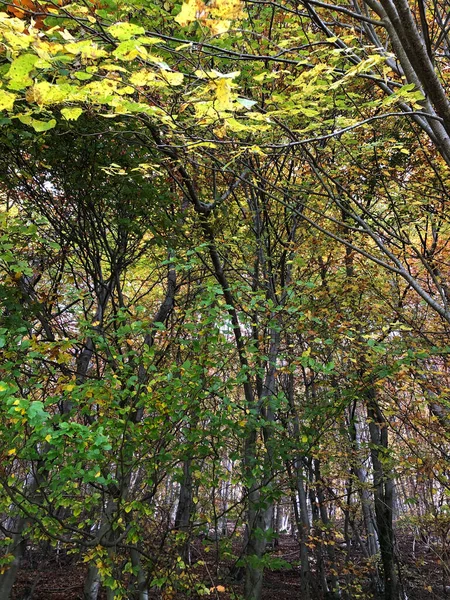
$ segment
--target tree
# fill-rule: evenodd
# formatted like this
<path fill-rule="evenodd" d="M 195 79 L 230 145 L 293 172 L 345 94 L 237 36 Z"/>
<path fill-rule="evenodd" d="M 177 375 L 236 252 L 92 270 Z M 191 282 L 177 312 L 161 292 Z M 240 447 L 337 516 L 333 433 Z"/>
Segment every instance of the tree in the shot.
<path fill-rule="evenodd" d="M 6 217 L 4 318 L 17 324 L 7 346 L 15 381 L 4 388 L 13 433 L 5 452 L 24 451 L 13 475 L 20 473 L 25 505 L 11 482 L 5 484 L 6 495 L 17 507 L 17 555 L 28 521 L 33 533 L 82 548 L 92 567 L 85 589 L 87 597 L 95 598 L 100 574 L 111 596 L 126 593 L 123 572 L 130 572 L 133 592 L 146 599 L 149 585 L 181 586 L 196 521 L 195 490 L 209 489 L 195 465 L 216 473 L 230 456 L 217 439 L 233 439 L 242 452 L 241 480 L 246 511 L 246 598 L 259 599 L 275 501 L 285 492 L 279 474 L 285 471 L 301 538 L 303 592 L 310 594 L 308 542 L 314 537 L 323 593 L 339 593 L 326 503 L 335 502 L 332 487 L 326 485 L 321 438 L 330 419 L 335 426 L 332 444 L 343 437 L 349 454 L 370 452 L 386 600 L 397 597 L 393 534 L 394 447 L 388 445 L 388 429 L 398 432 L 379 382 L 388 382 L 400 399 L 405 391 L 391 380 L 411 361 L 415 388 L 428 397 L 434 384 L 421 374 L 424 355 L 433 365 L 446 360 L 444 336 L 448 325 L 446 179 L 450 153 L 446 71 L 448 54 L 445 18 L 441 5 L 420 3 L 415 11 L 405 0 L 332 5 L 314 0 L 295 5 L 188 0 L 179 8 L 145 2 L 130 6 L 8 4 L 0 17 L 0 37 L 4 48 L 0 108 L 4 113 L 4 193 L 20 211 Z M 161 483 L 179 483 L 175 538 L 170 535 L 169 517 L 163 538 L 182 548 L 176 579 L 144 541 L 149 507 L 158 512 Z M 365 473 L 357 456 L 346 476 L 349 500 L 343 510 L 349 529 L 352 485 L 359 490 L 367 533 L 371 534 Z M 63 516 L 61 494 L 73 494 L 73 478 L 91 504 L 83 515 L 85 528 L 73 533 L 82 512 Z M 367 311 L 372 295 L 361 271 L 370 269 L 367 259 L 386 271 L 373 270 L 381 321 L 349 306 L 356 301 Z M 445 393 L 439 389 L 428 405 L 446 415 Z M 221 418 L 209 406 L 218 396 L 233 415 Z M 59 464 L 51 449 L 55 437 L 67 446 Z M 340 330 L 351 329 L 335 342 L 333 330 L 322 325 L 331 317 Z M 76 473 L 68 474 L 68 450 L 79 456 Z M 193 334 L 207 327 L 215 333 L 201 345 Z M 433 322 L 431 334 L 414 325 L 419 317 Z M 146 318 L 140 322 L 135 305 L 142 293 Z M 209 356 L 217 353 L 228 357 L 217 371 Z M 427 346 L 409 356 L 401 343 Z M 47 379 L 36 375 L 33 360 L 47 368 Z M 199 431 L 210 427 L 206 445 L 199 441 Z M 139 453 L 150 438 L 151 459 Z M 13 298 L 21 298 L 21 311 L 10 310 Z M 188 404 L 181 401 L 184 387 L 190 390 Z M 209 444 L 218 457 L 207 461 Z M 330 398 L 338 399 L 336 412 L 330 408 Z M 36 223 L 45 243 L 37 243 Z M 18 246 L 20 261 L 9 251 Z M 35 247 L 24 248 L 29 235 Z M 343 481 L 333 473 L 336 489 Z"/>

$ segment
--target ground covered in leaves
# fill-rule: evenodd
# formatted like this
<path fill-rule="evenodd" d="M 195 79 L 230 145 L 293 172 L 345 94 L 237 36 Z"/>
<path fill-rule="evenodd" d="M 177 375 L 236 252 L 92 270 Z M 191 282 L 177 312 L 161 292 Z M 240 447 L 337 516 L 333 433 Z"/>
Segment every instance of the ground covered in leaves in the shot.
<path fill-rule="evenodd" d="M 86 572 L 86 565 L 78 563 L 76 558 L 62 554 L 55 557 L 54 553 L 39 553 L 28 551 L 15 585 L 12 600 L 81 600 L 84 579 Z M 402 584 L 409 600 L 435 600 L 450 597 L 450 581 L 443 581 L 443 569 L 439 554 L 423 540 L 417 542 L 413 552 L 413 537 L 398 532 L 397 539 L 400 562 Z M 292 568 L 279 568 L 266 571 L 263 600 L 288 600 L 300 598 L 301 594 L 298 564 L 299 554 L 297 541 L 289 536 L 283 536 L 278 547 L 271 552 L 274 557 L 283 559 L 292 564 Z M 341 598 L 351 600 L 368 600 L 373 598 L 368 586 L 370 568 L 362 555 L 355 548 L 351 553 L 351 559 L 345 548 L 339 548 L 337 553 L 339 557 L 339 577 L 342 585 Z M 238 597 L 242 592 L 242 582 L 237 582 L 231 578 L 227 567 L 218 572 L 223 574 L 220 582 L 213 576 L 217 571 L 214 551 L 204 552 L 205 543 L 198 541 L 194 544 L 193 555 L 200 555 L 205 564 L 195 568 L 197 578 L 202 579 L 211 592 L 210 596 L 204 596 L 224 600 L 231 600 Z M 323 596 L 320 591 L 317 572 L 313 571 L 317 584 L 317 588 L 314 600 L 322 600 Z M 150 594 L 151 600 L 160 600 L 164 597 L 158 590 Z M 173 596 L 173 600 L 182 600 L 188 598 L 187 594 L 178 593 Z M 98 600 L 105 600 L 106 595 L 101 593 Z"/>

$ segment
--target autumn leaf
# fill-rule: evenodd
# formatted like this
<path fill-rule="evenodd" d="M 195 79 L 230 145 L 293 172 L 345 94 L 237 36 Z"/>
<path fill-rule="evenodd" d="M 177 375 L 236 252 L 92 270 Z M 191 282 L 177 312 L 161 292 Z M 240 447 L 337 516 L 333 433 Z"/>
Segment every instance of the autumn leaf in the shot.
<path fill-rule="evenodd" d="M 182 26 L 187 26 L 192 22 L 205 16 L 206 16 L 206 6 L 203 0 L 188 0 L 188 2 L 184 2 L 181 9 L 180 13 L 175 17 L 175 21 Z"/>
<path fill-rule="evenodd" d="M 66 119 L 76 121 L 82 113 L 84 111 L 80 108 L 78 107 L 74 107 L 72 108 L 64 108 L 60 111 Z"/>
<path fill-rule="evenodd" d="M 14 102 L 17 96 L 13 94 L 4 90 L 0 89 L 0 111 L 7 110 L 12 110 L 13 108 Z"/>
<path fill-rule="evenodd" d="M 108 27 L 107 31 L 114 37 L 121 41 L 125 40 L 129 40 L 130 38 L 145 34 L 145 29 L 141 26 L 132 23 L 126 22 L 120 22 Z"/>
<path fill-rule="evenodd" d="M 33 81 L 29 75 L 29 74 L 33 69 L 38 57 L 32 54 L 23 54 L 17 58 L 12 62 L 9 70 L 6 76 L 9 78 L 10 82 L 8 87 L 13 90 L 21 90 L 33 84 Z"/>

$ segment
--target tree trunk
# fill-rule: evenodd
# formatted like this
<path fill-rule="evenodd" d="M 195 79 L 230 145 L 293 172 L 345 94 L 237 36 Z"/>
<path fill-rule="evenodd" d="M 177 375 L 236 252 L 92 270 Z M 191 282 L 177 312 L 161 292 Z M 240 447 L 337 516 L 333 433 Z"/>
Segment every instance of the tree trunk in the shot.
<path fill-rule="evenodd" d="M 132 565 L 137 571 L 136 580 L 137 578 L 137 596 L 138 600 L 149 600 L 149 597 L 147 585 L 147 579 L 141 563 L 139 552 L 135 549 L 131 549 L 130 553 Z"/>
<path fill-rule="evenodd" d="M 336 599 L 340 597 L 339 582 L 337 575 L 338 571 L 336 560 L 335 546 L 331 543 L 326 546 L 329 562 L 330 581 L 331 589 L 327 597 Z M 320 518 L 326 529 L 329 529 L 330 520 L 326 509 L 324 493 L 321 477 L 319 460 L 314 459 L 314 468 L 316 483 L 316 490 L 319 507 Z"/>
<path fill-rule="evenodd" d="M 87 574 L 84 582 L 83 595 L 83 600 L 97 600 L 98 594 L 100 589 L 101 579 L 98 570 L 95 565 L 91 564 L 88 569 L 88 573 Z"/>
<path fill-rule="evenodd" d="M 310 523 L 307 504 L 307 498 L 304 481 L 304 474 L 300 458 L 296 462 L 296 479 L 300 510 L 298 527 L 300 547 L 300 566 L 301 570 L 300 574 L 302 593 L 302 597 L 306 600 L 310 600 L 311 576 L 309 561 L 309 555 L 307 543 L 310 533 Z"/>
<path fill-rule="evenodd" d="M 398 580 L 395 565 L 393 517 L 394 483 L 391 475 L 383 464 L 388 448 L 388 435 L 387 424 L 377 402 L 375 389 L 371 386 L 367 391 L 369 428 L 371 443 L 371 454 L 373 469 L 375 511 L 383 570 L 384 580 L 384 600 L 398 600 L 399 596 Z"/>
<path fill-rule="evenodd" d="M 180 530 L 185 533 L 185 539 L 183 543 L 182 554 L 183 562 L 190 564 L 190 548 L 189 531 L 193 501 L 192 471 L 191 466 L 192 460 L 189 458 L 183 462 L 183 479 L 180 485 L 179 498 L 175 519 L 175 528 Z"/>
<path fill-rule="evenodd" d="M 367 539 L 367 550 L 370 557 L 376 555 L 379 549 L 377 534 L 374 524 L 373 510 L 371 496 L 367 484 L 367 474 L 366 469 L 362 467 L 360 459 L 356 458 L 352 468 L 352 470 L 359 482 L 358 491 L 361 503 L 361 508 L 363 516 L 363 520 Z M 350 416 L 349 429 L 349 433 L 352 446 L 357 458 L 360 448 L 360 434 L 358 431 L 358 423 L 356 413 L 356 405 Z"/>
<path fill-rule="evenodd" d="M 245 600 L 259 600 L 261 596 L 264 570 L 262 560 L 266 548 L 267 538 L 267 533 L 272 524 L 273 510 L 273 501 L 265 500 L 261 491 L 270 484 L 273 460 L 273 451 L 271 447 L 271 433 L 270 426 L 274 418 L 270 404 L 270 399 L 274 396 L 276 384 L 275 375 L 280 339 L 280 333 L 274 328 L 271 332 L 271 337 L 267 370 L 258 404 L 260 414 L 264 416 L 266 423 L 263 429 L 264 444 L 266 449 L 264 475 L 262 480 L 255 478 L 254 471 L 258 455 L 257 448 L 257 433 L 254 427 L 250 431 L 246 442 L 244 459 L 247 473 L 247 479 L 250 483 L 248 495 L 248 538 L 246 552 Z"/>
<path fill-rule="evenodd" d="M 12 543 L 9 549 L 9 553 L 13 555 L 13 559 L 8 568 L 4 573 L 0 575 L 0 596 L 1 600 L 9 600 L 17 574 L 25 549 L 25 541 L 22 534 L 27 522 L 27 519 L 23 517 L 19 517 L 13 522 L 14 532 L 12 536 Z"/>
<path fill-rule="evenodd" d="M 295 474 L 292 476 L 291 470 L 288 463 L 287 469 L 290 480 L 294 482 L 293 489 L 296 493 L 292 495 L 292 500 L 297 527 L 300 549 L 300 574 L 301 596 L 302 600 L 310 600 L 311 596 L 311 577 L 309 561 L 309 552 L 306 544 L 310 534 L 310 522 L 307 503 L 307 496 L 304 481 L 304 471 L 301 456 L 297 456 L 294 463 Z M 295 408 L 294 395 L 294 377 L 292 373 L 287 378 L 286 392 L 293 420 L 293 429 L 295 439 L 300 443 L 300 429 L 298 416 Z"/>

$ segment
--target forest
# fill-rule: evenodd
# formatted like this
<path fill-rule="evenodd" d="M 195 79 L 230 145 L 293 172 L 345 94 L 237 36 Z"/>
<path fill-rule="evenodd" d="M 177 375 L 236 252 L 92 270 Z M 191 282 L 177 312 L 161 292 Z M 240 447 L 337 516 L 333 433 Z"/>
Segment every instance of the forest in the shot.
<path fill-rule="evenodd" d="M 450 2 L 443 0 L 0 0 L 0 600 L 183 600 L 207 597 L 222 600 L 435 600 L 450 597 Z"/>

